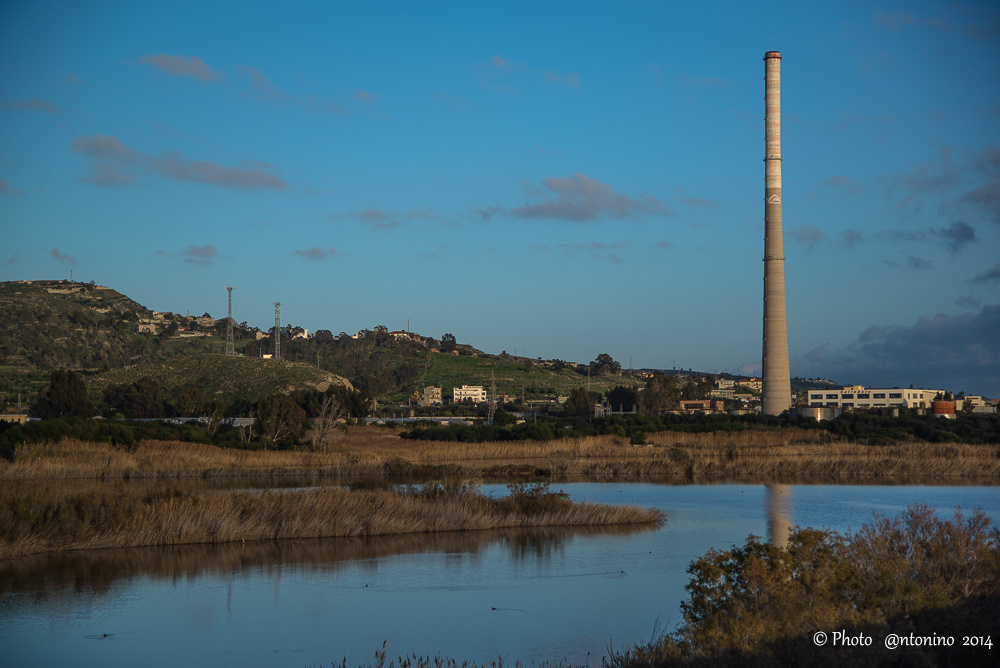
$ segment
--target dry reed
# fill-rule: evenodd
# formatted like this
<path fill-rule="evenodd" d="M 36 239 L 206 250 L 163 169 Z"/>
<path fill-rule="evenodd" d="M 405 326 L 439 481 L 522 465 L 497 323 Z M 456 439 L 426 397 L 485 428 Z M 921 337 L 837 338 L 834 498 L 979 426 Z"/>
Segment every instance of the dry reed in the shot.
<path fill-rule="evenodd" d="M 0 480 L 83 479 L 117 480 L 138 478 L 171 479 L 186 477 L 311 476 L 346 478 L 390 475 L 417 478 L 550 476 L 556 479 L 591 478 L 690 480 L 834 479 L 929 480 L 958 478 L 994 480 L 1000 477 L 1000 448 L 996 445 L 942 444 L 865 445 L 836 441 L 828 434 L 799 430 L 704 433 L 664 432 L 648 435 L 648 446 L 632 446 L 627 439 L 615 436 L 596 436 L 548 441 L 470 443 L 405 440 L 380 427 L 355 427 L 327 451 L 248 451 L 169 441 L 143 441 L 130 451 L 105 444 L 66 440 L 53 444 L 25 444 L 18 446 L 13 463 L 0 459 Z"/>
<path fill-rule="evenodd" d="M 431 532 L 555 526 L 583 526 L 658 523 L 664 516 L 656 509 L 571 503 L 552 493 L 516 494 L 494 499 L 465 486 L 451 491 L 439 489 L 436 495 L 379 490 L 352 490 L 336 487 L 313 488 L 291 491 L 185 492 L 165 484 L 158 489 L 136 489 L 126 485 L 93 484 L 90 489 L 62 492 L 42 487 L 6 496 L 0 503 L 0 559 L 47 551 L 304 538 L 374 536 Z"/>

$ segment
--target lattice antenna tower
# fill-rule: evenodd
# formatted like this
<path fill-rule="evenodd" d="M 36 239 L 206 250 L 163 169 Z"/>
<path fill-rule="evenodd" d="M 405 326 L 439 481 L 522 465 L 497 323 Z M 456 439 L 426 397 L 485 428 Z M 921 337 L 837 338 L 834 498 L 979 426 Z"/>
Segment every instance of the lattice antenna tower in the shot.
<path fill-rule="evenodd" d="M 228 312 L 226 334 L 226 346 L 225 355 L 234 356 L 235 352 L 233 330 L 232 303 L 232 292 L 235 286 L 226 286 L 228 293 Z"/>
<path fill-rule="evenodd" d="M 274 302 L 275 312 L 274 339 L 274 351 L 273 358 L 276 360 L 280 359 L 280 302 Z"/>

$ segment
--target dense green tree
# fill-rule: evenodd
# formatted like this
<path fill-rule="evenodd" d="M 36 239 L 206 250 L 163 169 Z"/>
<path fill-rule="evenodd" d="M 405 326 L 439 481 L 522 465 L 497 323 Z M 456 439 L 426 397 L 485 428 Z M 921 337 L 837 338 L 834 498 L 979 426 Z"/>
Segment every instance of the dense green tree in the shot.
<path fill-rule="evenodd" d="M 680 399 L 680 388 L 676 377 L 655 373 L 648 380 L 645 388 L 641 395 L 641 411 L 646 414 L 656 415 L 665 410 L 676 408 Z"/>
<path fill-rule="evenodd" d="M 593 410 L 594 403 L 589 393 L 582 387 L 577 387 L 572 390 L 567 401 L 563 404 L 564 412 L 567 416 L 573 416 L 588 417 L 593 415 Z"/>
<path fill-rule="evenodd" d="M 203 393 L 199 388 L 193 387 L 189 387 L 181 391 L 175 403 L 175 411 L 177 415 L 185 417 L 197 417 L 203 415 L 205 408 L 205 398 Z"/>
<path fill-rule="evenodd" d="M 288 395 L 276 393 L 261 398 L 257 403 L 254 429 L 266 450 L 268 446 L 274 448 L 286 447 L 300 441 L 304 434 L 307 420 L 305 411 Z"/>
<path fill-rule="evenodd" d="M 441 338 L 440 348 L 441 352 L 446 353 L 454 351 L 457 345 L 456 338 L 452 333 L 445 333 Z"/>
<path fill-rule="evenodd" d="M 618 386 L 608 392 L 607 398 L 612 410 L 625 411 L 630 411 L 638 407 L 639 401 L 639 397 L 636 391 L 632 387 Z"/>
<path fill-rule="evenodd" d="M 515 424 L 517 421 L 516 417 L 512 415 L 502 408 L 496 411 L 494 415 L 494 420 L 493 424 L 499 426 L 505 426 Z"/>
<path fill-rule="evenodd" d="M 81 379 L 72 370 L 54 370 L 50 377 L 50 385 L 33 409 L 33 414 L 43 419 L 49 419 L 66 416 L 92 417 L 95 412 L 94 408 L 88 397 L 87 388 Z"/>
<path fill-rule="evenodd" d="M 128 418 L 153 419 L 165 417 L 167 407 L 159 381 L 148 376 L 144 376 L 134 382 L 110 385 L 104 392 L 104 402 L 107 413 L 121 412 Z"/>

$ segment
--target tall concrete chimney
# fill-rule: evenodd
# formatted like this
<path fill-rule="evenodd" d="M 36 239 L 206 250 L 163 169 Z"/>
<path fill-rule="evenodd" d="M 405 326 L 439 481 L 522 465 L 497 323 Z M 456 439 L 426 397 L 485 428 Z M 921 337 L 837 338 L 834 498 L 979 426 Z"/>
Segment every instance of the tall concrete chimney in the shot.
<path fill-rule="evenodd" d="M 765 223 L 764 270 L 763 361 L 762 409 L 765 414 L 777 415 L 791 407 L 791 398 L 785 290 L 782 226 L 782 205 L 780 119 L 780 75 L 781 53 L 776 51 L 765 52 Z"/>

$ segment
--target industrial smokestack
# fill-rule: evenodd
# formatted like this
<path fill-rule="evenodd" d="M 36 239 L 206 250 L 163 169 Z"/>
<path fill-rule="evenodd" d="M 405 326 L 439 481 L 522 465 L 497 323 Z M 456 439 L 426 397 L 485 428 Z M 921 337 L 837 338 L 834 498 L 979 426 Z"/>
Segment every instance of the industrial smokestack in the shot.
<path fill-rule="evenodd" d="M 776 51 L 765 52 L 765 205 L 764 290 L 762 396 L 762 409 L 765 414 L 777 415 L 791 407 L 791 398 L 785 290 L 782 227 L 782 204 L 780 118 L 780 75 L 781 53 Z"/>

